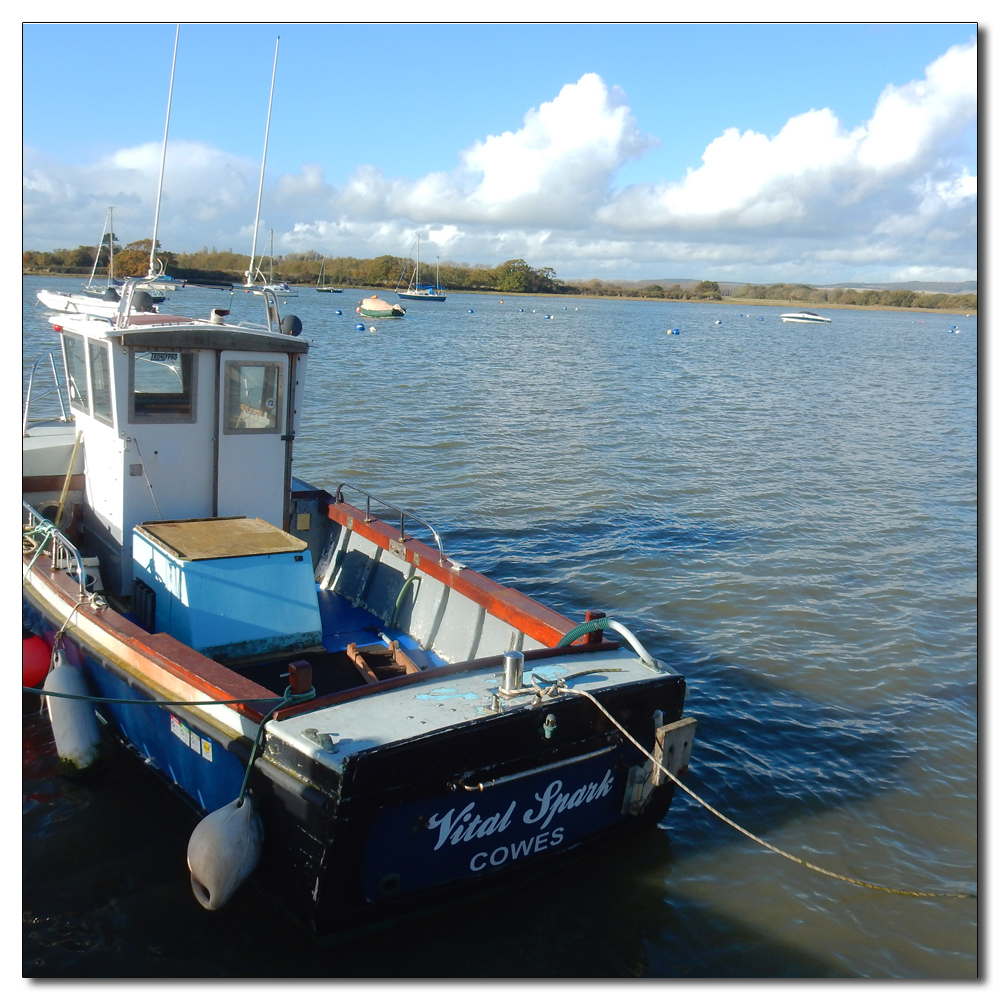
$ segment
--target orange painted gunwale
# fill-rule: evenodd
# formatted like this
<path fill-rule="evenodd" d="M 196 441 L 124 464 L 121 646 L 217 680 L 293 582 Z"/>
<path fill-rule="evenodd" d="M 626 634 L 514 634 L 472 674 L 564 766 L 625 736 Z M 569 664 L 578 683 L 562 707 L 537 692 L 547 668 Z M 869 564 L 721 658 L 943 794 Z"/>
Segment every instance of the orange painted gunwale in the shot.
<path fill-rule="evenodd" d="M 455 569 L 447 562 L 442 566 L 437 551 L 419 540 L 407 536 L 404 542 L 405 560 L 433 578 L 485 608 L 489 613 L 546 646 L 553 646 L 568 632 L 579 624 L 513 589 L 503 586 L 468 568 Z M 342 501 L 327 505 L 327 517 L 389 551 L 391 542 L 398 542 L 399 530 L 376 518 L 366 523 L 364 512 Z"/>

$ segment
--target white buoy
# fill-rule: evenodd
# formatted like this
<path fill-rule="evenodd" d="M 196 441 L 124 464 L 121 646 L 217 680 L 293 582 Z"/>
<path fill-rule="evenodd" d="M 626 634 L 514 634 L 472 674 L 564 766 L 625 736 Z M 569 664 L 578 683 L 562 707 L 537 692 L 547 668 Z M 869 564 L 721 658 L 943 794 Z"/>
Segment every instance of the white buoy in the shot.
<path fill-rule="evenodd" d="M 244 797 L 242 804 L 235 800 L 204 817 L 193 831 L 188 845 L 187 858 L 193 892 L 198 902 L 207 910 L 218 910 L 226 903 L 255 868 L 262 850 L 263 828 L 249 798 Z"/>
<path fill-rule="evenodd" d="M 99 760 L 101 738 L 93 703 L 89 701 L 58 697 L 45 698 L 62 771 L 68 775 L 85 771 Z M 46 677 L 43 685 L 45 692 L 85 696 L 89 694 L 82 671 L 69 663 L 63 650 L 59 648 L 54 655 L 54 665 Z"/>

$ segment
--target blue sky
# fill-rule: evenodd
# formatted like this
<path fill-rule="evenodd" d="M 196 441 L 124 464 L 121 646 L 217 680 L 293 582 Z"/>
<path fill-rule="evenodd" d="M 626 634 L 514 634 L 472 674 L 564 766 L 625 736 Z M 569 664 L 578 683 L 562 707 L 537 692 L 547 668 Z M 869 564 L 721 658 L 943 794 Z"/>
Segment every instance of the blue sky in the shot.
<path fill-rule="evenodd" d="M 427 256 L 492 265 L 517 256 L 569 278 L 687 277 L 761 281 L 962 280 L 976 278 L 976 32 L 972 23 L 952 24 L 181 24 L 159 237 L 164 248 L 184 252 L 207 246 L 250 251 L 275 39 L 281 37 L 260 230 L 274 229 L 276 252 L 312 249 L 333 255 L 405 254 L 420 231 Z M 23 27 L 24 247 L 46 249 L 95 243 L 110 204 L 115 206 L 116 233 L 125 242 L 151 235 L 175 24 L 45 24 Z M 80 53 L 108 52 L 108 72 Z"/>

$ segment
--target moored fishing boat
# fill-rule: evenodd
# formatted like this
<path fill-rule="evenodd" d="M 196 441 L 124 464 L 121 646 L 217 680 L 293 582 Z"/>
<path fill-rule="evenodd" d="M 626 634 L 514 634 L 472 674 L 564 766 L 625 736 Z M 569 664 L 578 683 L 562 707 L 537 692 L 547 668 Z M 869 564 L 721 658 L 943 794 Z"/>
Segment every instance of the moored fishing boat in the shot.
<path fill-rule="evenodd" d="M 120 740 L 159 777 L 200 817 L 189 851 L 195 895 L 210 909 L 226 903 L 244 870 L 320 937 L 388 919 L 520 879 L 666 813 L 674 788 L 612 722 L 612 717 L 649 752 L 681 771 L 690 751 L 692 723 L 683 719 L 684 679 L 645 650 L 627 628 L 599 613 L 582 626 L 458 563 L 431 527 L 401 508 L 383 521 L 374 515 L 390 505 L 344 483 L 328 491 L 292 476 L 292 449 L 303 406 L 308 343 L 295 316 L 280 317 L 276 296 L 264 292 L 265 323 L 233 324 L 223 309 L 204 319 L 134 313 L 131 282 L 112 321 L 70 316 L 54 322 L 66 370 L 71 420 L 25 421 L 24 614 L 37 635 L 55 642 L 53 671 L 73 672 L 93 697 L 103 732 Z M 255 847 L 220 871 L 204 867 L 204 838 L 242 814 Z"/>
<path fill-rule="evenodd" d="M 405 316 L 405 309 L 398 303 L 390 303 L 380 298 L 376 292 L 365 298 L 357 305 L 356 313 L 362 317 L 371 318 L 401 318 Z"/>

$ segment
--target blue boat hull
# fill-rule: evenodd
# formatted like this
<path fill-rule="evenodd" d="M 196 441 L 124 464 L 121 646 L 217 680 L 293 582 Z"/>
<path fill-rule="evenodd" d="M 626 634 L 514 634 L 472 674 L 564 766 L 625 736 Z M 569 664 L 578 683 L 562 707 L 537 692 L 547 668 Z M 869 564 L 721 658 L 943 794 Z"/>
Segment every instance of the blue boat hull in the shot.
<path fill-rule="evenodd" d="M 204 815 L 234 800 L 239 794 L 251 745 L 249 740 L 234 741 L 224 733 L 180 706 L 155 707 L 150 696 L 131 682 L 125 672 L 97 652 L 63 641 L 71 661 L 83 669 L 91 694 L 100 697 L 131 700 L 146 699 L 150 706 L 105 702 L 98 704 L 98 715 L 107 735 L 120 741 L 183 798 L 197 815 Z M 23 623 L 34 632 L 50 638 L 61 624 L 50 621 L 26 599 L 22 607 Z"/>
<path fill-rule="evenodd" d="M 342 774 L 317 768 L 288 743 L 268 740 L 268 754 L 255 763 L 248 786 L 266 833 L 264 852 L 251 880 L 319 940 L 329 940 L 522 882 L 638 826 L 658 822 L 668 811 L 674 788 L 670 782 L 651 789 L 644 809 L 637 816 L 627 809 L 631 783 L 645 759 L 582 699 L 558 706 L 559 731 L 569 737 L 551 744 L 538 736 L 547 708 L 499 715 L 486 726 L 476 722 L 393 744 L 364 749 L 345 759 Z M 199 817 L 235 799 L 241 787 L 251 740 L 233 739 L 183 708 L 101 703 L 98 711 L 108 734 L 119 740 Z M 602 701 L 616 717 L 625 718 L 644 746 L 651 743 L 654 709 L 670 722 L 683 714 L 684 680 L 678 675 L 662 675 L 640 685 L 624 685 L 603 694 Z M 110 698 L 152 698 L 152 694 L 96 650 L 73 646 L 94 694 Z M 58 626 L 25 599 L 24 623 L 36 633 L 50 636 Z"/>

